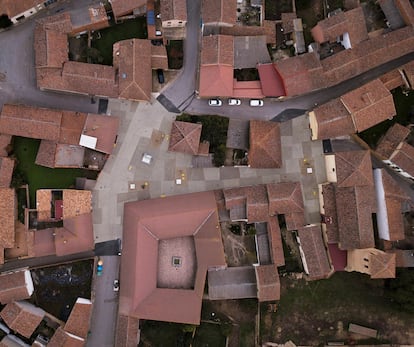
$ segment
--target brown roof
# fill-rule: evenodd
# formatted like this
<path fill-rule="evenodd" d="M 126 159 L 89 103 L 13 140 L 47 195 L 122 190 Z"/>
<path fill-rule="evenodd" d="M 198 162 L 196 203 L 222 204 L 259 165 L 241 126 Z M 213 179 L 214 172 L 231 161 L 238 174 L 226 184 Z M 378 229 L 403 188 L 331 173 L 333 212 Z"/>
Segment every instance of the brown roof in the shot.
<path fill-rule="evenodd" d="M 55 228 L 48 228 L 50 229 L 37 230 L 34 232 L 34 236 L 33 243 L 31 246 L 33 250 L 34 256 L 38 257 L 52 255 L 56 255 L 55 241 L 54 243 Z"/>
<path fill-rule="evenodd" d="M 10 146 L 12 137 L 11 135 L 1 134 L 0 135 L 0 157 L 4 157 L 8 156 L 8 152 L 9 148 L 8 147 Z"/>
<path fill-rule="evenodd" d="M 414 9 L 412 5 L 409 0 L 396 0 L 395 3 L 406 25 L 414 25 Z"/>
<path fill-rule="evenodd" d="M 168 150 L 190 154 L 197 155 L 199 148 L 202 126 L 201 124 L 190 123 L 188 122 L 174 121 L 172 125 Z"/>
<path fill-rule="evenodd" d="M 117 320 L 116 329 L 115 346 L 132 346 L 136 345 L 137 341 L 137 337 L 140 331 L 139 326 L 139 319 L 130 316 L 118 315 Z"/>
<path fill-rule="evenodd" d="M 348 26 L 347 19 L 344 12 L 340 12 L 318 22 L 318 24 L 314 27 L 311 30 L 312 35 L 316 42 L 322 43 L 328 41 L 332 42 L 336 42 L 337 38 L 348 31 Z"/>
<path fill-rule="evenodd" d="M 412 61 L 404 65 L 403 66 L 402 68 L 404 73 L 407 78 L 408 81 L 411 86 L 414 86 L 414 61 Z"/>
<path fill-rule="evenodd" d="M 339 233 L 337 212 L 336 199 L 336 193 L 335 189 L 336 185 L 332 183 L 327 184 L 323 184 L 322 187 L 324 214 L 326 227 L 327 243 L 339 243 Z"/>
<path fill-rule="evenodd" d="M 363 8 L 359 6 L 351 10 L 345 12 L 345 16 L 347 20 L 347 31 L 349 35 L 351 44 L 353 47 L 362 41 L 369 39 Z"/>
<path fill-rule="evenodd" d="M 130 39 L 115 43 L 113 48 L 114 56 L 114 67 L 118 70 L 119 92 L 119 97 L 132 100 L 143 101 L 147 101 L 151 99 L 152 83 L 151 60 L 151 45 L 150 40 L 140 39 Z"/>
<path fill-rule="evenodd" d="M 119 124 L 119 118 L 115 116 L 110 116 L 94 114 L 88 114 L 82 132 L 83 136 L 84 135 L 90 136 L 98 139 L 94 150 L 108 154 L 112 153 L 116 141 Z"/>
<path fill-rule="evenodd" d="M 33 333 L 42 320 L 45 314 L 43 310 L 37 307 L 32 304 L 25 301 L 16 301 L 7 304 L 0 313 L 1 318 L 2 318 L 9 328 L 27 338 L 29 338 Z"/>
<path fill-rule="evenodd" d="M 341 187 L 336 189 L 336 201 L 339 232 L 339 248 L 347 250 L 352 249 L 369 248 L 375 246 L 372 219 L 372 215 L 376 210 L 376 205 L 373 187 L 369 186 L 357 186 L 353 187 Z"/>
<path fill-rule="evenodd" d="M 234 25 L 236 22 L 237 10 L 237 6 L 236 1 L 220 0 L 202 0 L 202 19 L 205 24 L 214 23 L 225 24 L 229 24 Z"/>
<path fill-rule="evenodd" d="M 284 33 L 291 33 L 294 31 L 293 20 L 297 18 L 296 12 L 291 12 L 287 13 L 283 13 L 281 14 L 282 26 Z"/>
<path fill-rule="evenodd" d="M 280 281 L 277 266 L 274 264 L 265 265 L 255 266 L 256 277 L 257 283 L 257 295 L 259 302 L 280 300 Z"/>
<path fill-rule="evenodd" d="M 62 68 L 64 62 L 69 60 L 68 55 L 69 51 L 67 34 L 54 30 L 47 30 L 41 23 L 37 23 L 35 27 L 34 34 L 35 65 L 38 68 L 48 67 L 53 68 Z"/>
<path fill-rule="evenodd" d="M 282 164 L 281 141 L 279 124 L 275 122 L 252 120 L 254 121 L 250 121 L 250 147 L 248 157 L 249 165 L 254 168 L 280 168 Z"/>
<path fill-rule="evenodd" d="M 309 225 L 298 229 L 298 233 L 305 260 L 306 265 L 308 272 L 309 278 L 314 280 L 326 278 L 329 276 L 332 271 L 328 258 L 326 248 L 323 239 L 320 225 Z"/>
<path fill-rule="evenodd" d="M 49 109 L 20 105 L 4 104 L 0 117 L 0 132 L 5 134 L 40 139 L 44 139 L 57 141 L 59 138 L 61 118 L 62 116 L 60 111 Z"/>
<path fill-rule="evenodd" d="M 3 305 L 14 301 L 28 299 L 31 295 L 33 291 L 33 284 L 29 270 L 19 270 L 15 272 L 7 273 L 0 274 L 0 301 Z"/>
<path fill-rule="evenodd" d="M 214 97 L 216 96 L 229 97 L 233 96 L 234 92 L 234 88 L 233 67 L 225 65 L 203 65 L 200 67 L 199 80 L 199 92 L 200 96 L 205 97 Z"/>
<path fill-rule="evenodd" d="M 282 238 L 280 228 L 277 217 L 269 217 L 267 224 L 268 239 L 270 244 L 271 258 L 272 262 L 277 266 L 285 266 L 285 260 L 283 248 Z"/>
<path fill-rule="evenodd" d="M 82 214 L 75 217 L 69 218 L 63 220 L 63 228 L 55 228 L 55 243 L 56 255 L 60 256 L 78 253 L 93 250 L 94 248 L 94 238 L 93 231 L 92 212 L 87 214 Z"/>
<path fill-rule="evenodd" d="M 338 187 L 350 187 L 358 185 L 373 185 L 372 165 L 370 151 L 368 150 L 357 150 L 359 151 L 336 152 L 335 157 L 337 184 Z"/>
<path fill-rule="evenodd" d="M 0 188 L 9 188 L 12 180 L 13 170 L 14 170 L 15 160 L 7 157 L 0 157 Z"/>
<path fill-rule="evenodd" d="M 349 92 L 340 98 L 342 102 L 350 114 L 354 122 L 356 131 L 359 132 L 363 131 L 385 120 L 393 118 L 396 113 L 393 98 L 390 92 L 379 79 L 377 79 Z"/>
<path fill-rule="evenodd" d="M 0 247 L 5 248 L 12 248 L 14 245 L 15 236 L 14 235 L 15 230 L 16 212 L 16 201 L 15 190 L 11 188 L 0 188 Z"/>
<path fill-rule="evenodd" d="M 162 69 L 167 70 L 168 68 L 168 58 L 167 53 L 166 46 L 162 45 L 159 46 L 151 45 L 151 68 L 154 69 Z"/>
<path fill-rule="evenodd" d="M 146 0 L 111 0 L 112 11 L 113 11 L 115 18 L 132 13 L 135 9 L 137 9 L 146 5 Z"/>
<path fill-rule="evenodd" d="M 256 186 L 247 187 L 246 192 L 247 199 L 246 204 L 247 215 L 247 219 L 249 223 L 258 222 L 263 222 L 267 221 L 269 217 L 268 212 L 269 212 L 266 185 L 260 185 Z"/>
<path fill-rule="evenodd" d="M 43 140 L 41 140 L 39 148 L 36 156 L 35 163 L 35 164 L 51 168 L 55 168 L 55 157 L 57 149 L 57 143 L 53 141 Z"/>
<path fill-rule="evenodd" d="M 123 253 L 121 271 L 121 285 L 119 312 L 123 315 L 146 319 L 195 324 L 200 322 L 201 305 L 207 269 L 211 266 L 226 266 L 218 218 L 215 196 L 213 192 L 204 192 L 163 198 L 125 203 L 124 214 Z M 158 288 L 157 282 L 158 241 L 181 237 L 189 237 L 193 239 L 196 252 L 197 269 L 196 269 L 193 289 Z M 146 281 L 141 280 L 146 277 Z"/>
<path fill-rule="evenodd" d="M 401 86 L 405 83 L 402 77 L 402 75 L 399 69 L 398 70 L 396 69 L 384 74 L 379 78 L 388 90 L 392 90 Z"/>
<path fill-rule="evenodd" d="M 161 17 L 163 21 L 175 20 L 179 20 L 186 21 L 187 19 L 187 11 L 186 0 L 160 0 L 160 11 Z"/>
<path fill-rule="evenodd" d="M 371 277 L 372 279 L 391 278 L 396 278 L 396 254 L 388 253 L 381 253 L 379 254 L 371 254 L 370 259 Z"/>
<path fill-rule="evenodd" d="M 87 114 L 79 112 L 67 111 L 63 110 L 62 112 L 61 127 L 60 132 L 59 143 L 64 144 L 78 145 L 81 134 L 84 127 L 85 122 L 87 118 Z"/>
<path fill-rule="evenodd" d="M 201 61 L 201 65 L 217 65 L 215 64 L 233 66 L 234 60 L 234 52 L 233 37 L 226 35 L 213 35 L 209 36 L 203 36 L 202 41 Z"/>
<path fill-rule="evenodd" d="M 82 338 L 72 335 L 64 330 L 63 328 L 59 327 L 58 328 L 54 334 L 47 345 L 49 347 L 83 347 L 85 346 L 85 342 Z"/>
<path fill-rule="evenodd" d="M 77 298 L 75 305 L 74 305 L 67 321 L 64 327 L 64 330 L 70 333 L 79 337 L 86 338 L 88 334 L 92 309 L 92 303 L 89 299 Z"/>
<path fill-rule="evenodd" d="M 283 214 L 295 212 L 302 212 L 304 208 L 303 204 L 303 200 L 301 187 L 300 183 L 296 182 L 287 182 L 285 183 L 281 183 L 267 184 L 268 197 L 269 201 L 269 215 L 272 216 L 279 214 Z"/>
<path fill-rule="evenodd" d="M 11 18 L 23 13 L 32 8 L 36 6 L 44 3 L 44 0 L 22 0 L 18 1 L 8 0 L 0 0 L 0 4 L 1 14 L 5 13 L 6 14 Z"/>
<path fill-rule="evenodd" d="M 109 27 L 109 22 L 107 13 L 104 4 L 100 3 L 101 4 L 90 5 L 87 11 L 90 16 L 86 16 L 86 10 L 83 8 L 75 9 L 71 11 L 72 26 L 72 30 L 70 33 L 70 35 L 74 36 L 79 33 L 87 31 L 94 31 Z"/>
<path fill-rule="evenodd" d="M 63 192 L 63 219 L 72 218 L 84 214 L 89 214 L 92 210 L 92 195 L 91 191 L 84 190 L 80 190 L 64 189 Z"/>
<path fill-rule="evenodd" d="M 338 137 L 350 134 L 355 132 L 355 128 L 351 117 L 349 113 L 344 106 L 340 99 L 334 99 L 324 104 L 318 106 L 313 110 L 313 114 L 315 118 L 317 128 L 316 131 L 318 133 L 312 135 L 318 139 L 326 139 Z"/>
<path fill-rule="evenodd" d="M 225 202 L 226 209 L 230 210 L 231 208 L 246 204 L 247 194 L 247 188 L 245 187 L 236 187 L 238 188 L 233 188 L 223 189 L 223 191 Z"/>
<path fill-rule="evenodd" d="M 400 143 L 404 141 L 410 133 L 410 129 L 397 123 L 389 128 L 385 134 L 381 139 L 377 145 L 376 152 L 385 159 L 388 159 L 392 154 L 396 150 Z"/>
<path fill-rule="evenodd" d="M 393 163 L 412 176 L 414 176 L 414 147 L 405 142 L 403 142 L 398 150 L 395 151 L 390 158 L 390 159 Z"/>
<path fill-rule="evenodd" d="M 289 230 L 296 230 L 301 227 L 305 225 L 305 217 L 304 212 L 296 212 L 292 213 L 286 213 L 285 216 L 286 229 Z"/>

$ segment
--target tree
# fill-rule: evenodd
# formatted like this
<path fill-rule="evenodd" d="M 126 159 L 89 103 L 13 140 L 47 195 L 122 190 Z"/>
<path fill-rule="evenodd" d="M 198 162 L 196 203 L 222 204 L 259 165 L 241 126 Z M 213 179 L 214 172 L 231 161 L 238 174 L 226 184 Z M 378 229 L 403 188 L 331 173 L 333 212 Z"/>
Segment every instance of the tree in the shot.
<path fill-rule="evenodd" d="M 13 24 L 11 20 L 9 19 L 8 15 L 4 14 L 0 15 L 0 28 L 5 28 L 9 27 Z"/>
<path fill-rule="evenodd" d="M 396 278 L 388 281 L 386 289 L 386 294 L 389 298 L 400 306 L 404 310 L 408 312 L 414 313 L 414 269 L 410 268 L 405 268 L 397 270 Z"/>

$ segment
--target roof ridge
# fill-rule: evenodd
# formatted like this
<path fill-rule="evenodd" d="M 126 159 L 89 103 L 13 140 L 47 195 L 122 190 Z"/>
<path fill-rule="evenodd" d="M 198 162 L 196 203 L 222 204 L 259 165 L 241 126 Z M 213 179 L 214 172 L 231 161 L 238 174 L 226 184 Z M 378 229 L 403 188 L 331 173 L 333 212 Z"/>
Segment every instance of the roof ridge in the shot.
<path fill-rule="evenodd" d="M 215 212 L 214 210 L 210 210 L 209 214 L 207 216 L 198 227 L 195 231 L 194 230 L 193 236 L 196 236 L 201 229 Z"/>

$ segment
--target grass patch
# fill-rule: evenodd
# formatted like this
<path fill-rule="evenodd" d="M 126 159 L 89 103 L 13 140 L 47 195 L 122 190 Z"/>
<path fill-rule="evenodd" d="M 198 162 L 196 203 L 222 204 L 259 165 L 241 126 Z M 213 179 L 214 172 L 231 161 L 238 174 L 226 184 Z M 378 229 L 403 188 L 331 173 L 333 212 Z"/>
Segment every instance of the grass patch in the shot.
<path fill-rule="evenodd" d="M 255 323 L 256 322 L 253 321 L 249 322 L 242 322 L 240 325 L 240 347 L 247 347 L 254 346 L 255 328 Z"/>
<path fill-rule="evenodd" d="M 292 12 L 293 10 L 292 5 L 292 1 L 290 0 L 277 0 L 279 1 L 271 0 L 265 0 L 265 19 L 268 20 L 280 20 L 281 18 L 281 14 L 283 13 Z"/>
<path fill-rule="evenodd" d="M 222 347 L 226 346 L 226 338 L 222 333 L 221 324 L 203 323 L 197 328 L 196 332 L 192 346 L 196 347 L 213 346 Z"/>
<path fill-rule="evenodd" d="M 141 347 L 163 347 L 168 345 L 173 346 L 181 347 L 185 347 L 189 346 L 191 334 L 184 332 L 186 325 L 182 324 L 164 322 L 158 321 L 146 320 L 141 323 L 141 337 L 139 345 Z"/>
<path fill-rule="evenodd" d="M 393 89 L 392 93 L 397 114 L 392 120 L 387 120 L 383 122 L 360 133 L 358 135 L 374 149 L 380 139 L 393 124 L 398 123 L 406 126 L 412 122 L 414 115 L 414 92 L 409 92 L 406 97 L 401 88 L 398 88 L 394 90 Z"/>
<path fill-rule="evenodd" d="M 53 169 L 40 166 L 35 164 L 36 155 L 40 144 L 40 140 L 20 137 L 13 137 L 13 144 L 14 154 L 17 159 L 17 166 L 14 175 L 23 177 L 29 185 L 30 199 L 30 204 L 32 208 L 35 207 L 36 190 L 44 188 L 49 188 L 62 189 L 74 187 L 76 177 L 85 177 L 94 179 L 98 176 L 96 172 L 80 169 Z"/>
<path fill-rule="evenodd" d="M 168 60 L 168 65 L 169 69 L 181 69 L 183 65 L 184 54 L 183 45 L 183 41 L 179 40 L 171 40 L 167 46 L 166 45 Z"/>
<path fill-rule="evenodd" d="M 116 42 L 128 39 L 137 38 L 143 39 L 147 38 L 146 19 L 142 17 L 131 20 L 129 20 L 117 25 L 97 31 L 93 35 L 92 44 L 92 48 L 97 49 L 102 57 L 102 64 L 107 65 L 113 65 L 113 44 Z"/>

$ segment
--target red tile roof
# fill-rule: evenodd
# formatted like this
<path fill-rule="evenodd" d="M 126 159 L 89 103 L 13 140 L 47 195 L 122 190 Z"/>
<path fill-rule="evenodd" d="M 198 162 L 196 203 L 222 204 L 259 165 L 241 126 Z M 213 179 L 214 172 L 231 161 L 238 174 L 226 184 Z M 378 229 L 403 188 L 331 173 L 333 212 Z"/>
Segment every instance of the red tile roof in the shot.
<path fill-rule="evenodd" d="M 119 124 L 119 118 L 115 116 L 110 116 L 94 114 L 88 114 L 82 132 L 83 135 L 94 137 L 97 139 L 96 147 L 92 149 L 104 153 L 111 154 L 114 148 L 117 136 Z"/>
<path fill-rule="evenodd" d="M 125 204 L 124 215 L 123 253 L 121 271 L 121 287 L 119 313 L 123 315 L 146 319 L 195 324 L 200 322 L 201 305 L 207 268 L 211 266 L 226 266 L 218 219 L 215 197 L 213 192 L 204 192 L 142 201 L 132 202 Z M 194 239 L 197 261 L 194 289 L 157 288 L 158 241 L 186 236 Z M 146 281 L 141 280 L 145 277 Z"/>
<path fill-rule="evenodd" d="M 55 333 L 50 340 L 47 346 L 50 347 L 84 347 L 85 345 L 85 340 L 79 337 L 72 335 L 64 330 L 63 328 L 59 327 L 58 328 L 55 332 Z"/>
<path fill-rule="evenodd" d="M 336 185 L 332 183 L 328 184 L 323 184 L 322 187 L 323 202 L 324 214 L 324 223 L 326 224 L 326 228 L 327 242 L 330 243 L 339 243 L 339 233 L 337 212 L 336 199 L 336 191 L 335 189 Z"/>
<path fill-rule="evenodd" d="M 279 124 L 275 122 L 261 121 L 253 120 L 255 121 L 250 121 L 250 147 L 248 155 L 248 162 L 251 167 L 256 168 L 280 168 L 282 164 L 281 141 Z"/>
<path fill-rule="evenodd" d="M 269 215 L 272 216 L 279 214 L 283 214 L 295 212 L 302 212 L 304 209 L 302 193 L 301 187 L 300 183 L 296 182 L 288 182 L 282 183 L 267 184 L 268 197 L 269 201 Z"/>
<path fill-rule="evenodd" d="M 53 68 L 62 68 L 64 62 L 68 60 L 69 49 L 68 44 L 67 34 L 54 30 L 46 30 L 43 25 L 37 22 L 34 33 L 35 65 L 37 69 L 46 67 Z"/>
<path fill-rule="evenodd" d="M 37 230 L 34 234 L 34 238 L 32 248 L 33 246 L 33 252 L 35 257 L 39 257 L 43 256 L 54 255 L 56 254 L 54 239 L 55 229 L 52 228 L 48 229 Z"/>
<path fill-rule="evenodd" d="M 280 228 L 277 217 L 269 217 L 267 224 L 267 229 L 272 261 L 276 266 L 285 266 L 285 260 L 283 248 L 282 238 Z"/>
<path fill-rule="evenodd" d="M 151 45 L 150 40 L 138 39 L 130 39 L 115 43 L 113 48 L 114 54 L 114 67 L 118 70 L 119 90 L 119 97 L 121 98 L 142 101 L 147 101 L 151 99 L 152 83 L 151 60 Z"/>
<path fill-rule="evenodd" d="M 406 25 L 414 25 L 414 9 L 410 0 L 396 0 L 395 3 Z"/>
<path fill-rule="evenodd" d="M 388 253 L 380 253 L 378 254 L 372 254 L 370 257 L 371 279 L 375 279 L 396 278 L 396 254 Z"/>
<path fill-rule="evenodd" d="M 286 229 L 289 230 L 296 230 L 301 227 L 305 226 L 305 217 L 304 212 L 296 212 L 292 213 L 286 213 L 285 216 Z"/>
<path fill-rule="evenodd" d="M 160 11 L 161 17 L 163 21 L 175 20 L 179 20 L 186 21 L 187 19 L 187 11 L 186 0 L 160 0 Z"/>
<path fill-rule="evenodd" d="M 111 4 L 113 13 L 115 17 L 116 18 L 129 14 L 131 14 L 134 10 L 142 7 L 146 5 L 147 1 L 145 0 L 111 0 Z"/>
<path fill-rule="evenodd" d="M 84 127 L 87 116 L 87 114 L 79 112 L 67 111 L 63 110 L 62 113 L 60 132 L 58 143 L 63 144 L 78 145 L 82 131 Z"/>
<path fill-rule="evenodd" d="M 6 305 L 0 313 L 0 317 L 2 318 L 9 328 L 27 338 L 31 336 L 42 320 L 45 314 L 43 310 L 37 307 L 32 304 L 25 301 L 15 301 Z"/>
<path fill-rule="evenodd" d="M 309 278 L 313 280 L 327 278 L 332 272 L 322 234 L 320 225 L 309 225 L 298 229 L 298 234 L 300 241 L 300 245 L 302 248 L 305 262 L 308 272 Z"/>
<path fill-rule="evenodd" d="M 336 189 L 336 202 L 338 219 L 339 237 L 339 245 L 340 249 L 348 250 L 352 249 L 369 248 L 375 246 L 372 218 L 372 213 L 376 212 L 376 206 L 374 192 L 372 186 L 357 186 L 353 187 L 344 187 Z"/>
<path fill-rule="evenodd" d="M 255 269 L 257 284 L 257 295 L 259 302 L 280 300 L 280 292 L 281 288 L 277 266 L 273 264 L 256 266 L 255 265 Z"/>
<path fill-rule="evenodd" d="M 329 41 L 330 42 L 336 42 L 337 38 L 348 31 L 348 27 L 347 18 L 345 17 L 345 13 L 341 11 L 341 12 L 322 20 L 318 22 L 316 26 L 311 29 L 312 36 L 316 42 L 321 43 Z"/>
<path fill-rule="evenodd" d="M 15 301 L 20 300 L 29 299 L 33 291 L 33 284 L 31 276 L 29 270 L 19 270 L 14 272 L 0 274 L 0 303 L 5 304 Z"/>
<path fill-rule="evenodd" d="M 249 223 L 260 222 L 265 222 L 269 219 L 268 210 L 268 206 L 267 191 L 265 185 L 260 185 L 256 186 L 246 187 L 246 198 L 247 196 L 246 204 L 247 218 Z"/>
<path fill-rule="evenodd" d="M 139 319 L 130 316 L 118 315 L 116 327 L 116 331 L 115 344 L 117 346 L 132 346 L 136 345 L 137 341 L 137 336 L 139 336 L 140 329 L 139 328 Z"/>
<path fill-rule="evenodd" d="M 337 183 L 337 187 L 350 187 L 360 185 L 368 185 L 372 186 L 373 184 L 372 165 L 370 151 L 368 150 L 359 150 L 357 151 L 336 152 L 335 156 Z"/>
<path fill-rule="evenodd" d="M 259 75 L 262 91 L 265 97 L 277 97 L 286 95 L 284 87 L 282 78 L 278 72 L 275 68 L 273 64 L 269 63 L 270 64 L 259 64 L 257 67 Z"/>
<path fill-rule="evenodd" d="M 384 74 L 379 78 L 386 88 L 391 91 L 392 90 L 401 86 L 405 83 L 402 77 L 401 70 L 399 69 L 397 70 L 393 70 L 389 72 Z"/>
<path fill-rule="evenodd" d="M 74 305 L 67 321 L 64 327 L 64 330 L 71 334 L 75 335 L 82 338 L 86 339 L 89 330 L 90 322 L 92 311 L 92 302 L 88 299 L 81 298 L 77 298 L 75 305 Z"/>
<path fill-rule="evenodd" d="M 14 247 L 15 235 L 16 207 L 16 201 L 15 190 L 11 188 L 0 188 L 0 247 L 5 248 L 10 248 Z"/>
<path fill-rule="evenodd" d="M 214 24 L 229 24 L 233 25 L 236 23 L 237 11 L 237 6 L 236 1 L 220 0 L 202 0 L 202 19 L 205 24 L 213 23 Z"/>
<path fill-rule="evenodd" d="M 0 188 L 9 188 L 12 180 L 13 170 L 14 170 L 15 160 L 7 157 L 0 157 Z"/>
<path fill-rule="evenodd" d="M 381 139 L 378 144 L 375 152 L 385 159 L 387 159 L 390 157 L 400 144 L 400 143 L 404 141 L 410 133 L 410 129 L 397 123 L 390 127 L 385 134 Z"/>
<path fill-rule="evenodd" d="M 167 70 L 168 68 L 168 58 L 167 53 L 166 46 L 163 45 L 159 46 L 151 45 L 151 68 L 154 69 L 162 69 Z"/>
<path fill-rule="evenodd" d="M 11 135 L 1 134 L 0 132 L 0 157 L 7 157 L 10 149 L 9 149 L 11 142 L 12 137 Z"/>
<path fill-rule="evenodd" d="M 390 157 L 390 159 L 393 163 L 412 176 L 414 176 L 414 147 L 405 142 L 403 142 L 399 147 Z"/>
<path fill-rule="evenodd" d="M 0 117 L 0 133 L 8 134 L 10 135 L 57 141 L 59 139 L 61 118 L 62 117 L 61 112 L 52 109 L 29 107 L 31 106 L 4 104 Z"/>
<path fill-rule="evenodd" d="M 340 250 L 337 243 L 332 243 L 328 244 L 328 250 L 330 257 L 332 261 L 332 265 L 334 269 L 334 271 L 344 271 L 347 264 L 347 251 L 343 250 Z"/>
<path fill-rule="evenodd" d="M 174 121 L 172 125 L 168 150 L 190 154 L 197 155 L 199 149 L 202 125 L 188 122 Z"/>

